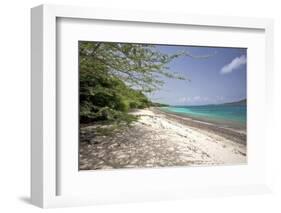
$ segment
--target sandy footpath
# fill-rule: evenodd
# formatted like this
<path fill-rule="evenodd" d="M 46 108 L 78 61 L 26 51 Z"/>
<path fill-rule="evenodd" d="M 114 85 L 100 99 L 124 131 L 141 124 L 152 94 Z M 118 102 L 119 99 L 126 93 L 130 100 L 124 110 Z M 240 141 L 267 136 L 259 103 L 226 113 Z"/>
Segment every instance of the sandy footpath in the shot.
<path fill-rule="evenodd" d="M 121 131 L 117 132 L 111 136 L 93 137 L 90 143 L 83 142 L 83 138 L 89 137 L 95 130 L 96 126 L 89 126 L 81 129 L 80 154 L 80 170 L 101 169 L 124 168 L 139 168 L 154 167 L 177 166 L 219 165 L 225 164 L 229 165 L 234 164 L 246 164 L 246 143 L 238 143 L 234 140 L 237 136 L 234 134 L 227 138 L 228 134 L 223 131 L 215 131 L 214 128 L 206 128 L 197 124 L 190 120 L 189 123 L 195 125 L 189 125 L 183 122 L 179 122 L 176 116 L 170 117 L 165 114 L 153 109 L 144 109 L 131 113 L 139 116 L 139 120 Z"/>

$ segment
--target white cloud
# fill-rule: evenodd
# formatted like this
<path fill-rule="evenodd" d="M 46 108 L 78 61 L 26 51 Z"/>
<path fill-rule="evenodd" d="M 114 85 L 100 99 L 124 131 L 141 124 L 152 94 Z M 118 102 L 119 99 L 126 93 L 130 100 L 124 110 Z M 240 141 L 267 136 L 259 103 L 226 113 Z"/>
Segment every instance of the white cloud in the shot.
<path fill-rule="evenodd" d="M 202 100 L 201 99 L 201 97 L 200 96 L 196 96 L 192 98 L 196 101 Z"/>
<path fill-rule="evenodd" d="M 178 102 L 183 103 L 184 103 L 188 100 L 187 99 L 186 97 L 183 97 L 179 98 Z"/>
<path fill-rule="evenodd" d="M 181 103 L 187 103 L 192 102 L 193 98 L 191 97 L 182 97 L 178 99 L 178 102 Z"/>
<path fill-rule="evenodd" d="M 222 96 L 216 96 L 216 99 L 219 100 L 224 100 L 224 97 Z"/>
<path fill-rule="evenodd" d="M 193 101 L 197 98 L 193 97 L 181 97 L 178 99 L 178 103 L 185 104 L 186 103 L 190 103 L 195 102 Z"/>
<path fill-rule="evenodd" d="M 181 97 L 178 99 L 178 103 L 185 104 L 200 103 L 206 102 L 210 100 L 208 97 L 194 96 L 192 97 Z"/>
<path fill-rule="evenodd" d="M 234 58 L 231 62 L 223 67 L 222 68 L 220 72 L 222 74 L 226 74 L 230 73 L 234 70 L 239 68 L 241 66 L 245 64 L 246 64 L 247 60 L 245 55 L 242 55 L 242 56 Z"/>

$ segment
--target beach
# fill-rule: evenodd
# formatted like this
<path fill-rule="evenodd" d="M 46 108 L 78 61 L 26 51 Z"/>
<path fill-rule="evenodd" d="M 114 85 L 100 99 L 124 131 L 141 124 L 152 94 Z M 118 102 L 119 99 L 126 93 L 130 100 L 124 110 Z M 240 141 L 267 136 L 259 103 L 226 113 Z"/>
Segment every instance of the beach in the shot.
<path fill-rule="evenodd" d="M 139 117 L 138 120 L 127 126 L 121 129 L 117 129 L 109 135 L 105 136 L 96 136 L 95 132 L 97 128 L 107 128 L 102 126 L 92 125 L 81 127 L 80 132 L 80 151 L 79 170 L 85 170 L 110 169 L 133 168 L 177 167 L 178 166 L 199 166 L 222 165 L 234 165 L 247 163 L 246 138 L 246 132 L 238 129 L 224 128 L 215 124 L 170 113 L 165 112 L 157 108 L 151 108 L 136 110 L 130 113 Z"/>

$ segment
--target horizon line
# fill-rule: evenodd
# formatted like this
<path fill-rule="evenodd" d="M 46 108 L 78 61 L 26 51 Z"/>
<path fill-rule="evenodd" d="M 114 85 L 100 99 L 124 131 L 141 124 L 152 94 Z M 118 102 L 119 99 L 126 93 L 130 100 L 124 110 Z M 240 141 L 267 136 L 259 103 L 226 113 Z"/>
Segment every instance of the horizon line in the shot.
<path fill-rule="evenodd" d="M 247 98 L 246 97 L 241 99 L 230 101 L 218 103 L 214 103 L 198 104 L 171 104 L 160 102 L 156 102 L 152 101 L 152 102 L 166 105 L 173 106 L 202 106 L 213 105 L 217 105 L 228 104 L 242 101 L 246 100 L 247 102 Z"/>

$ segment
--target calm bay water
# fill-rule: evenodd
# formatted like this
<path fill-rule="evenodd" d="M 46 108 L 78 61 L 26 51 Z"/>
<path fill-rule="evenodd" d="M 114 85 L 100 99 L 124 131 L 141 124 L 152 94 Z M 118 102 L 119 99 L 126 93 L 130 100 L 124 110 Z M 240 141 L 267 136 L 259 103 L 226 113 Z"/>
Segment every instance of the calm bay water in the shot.
<path fill-rule="evenodd" d="M 232 123 L 244 126 L 246 126 L 246 107 L 245 103 L 240 105 L 217 105 L 195 106 L 177 106 L 163 107 L 163 110 L 169 112 L 175 113 L 179 115 L 187 116 L 204 120 L 227 124 Z"/>

